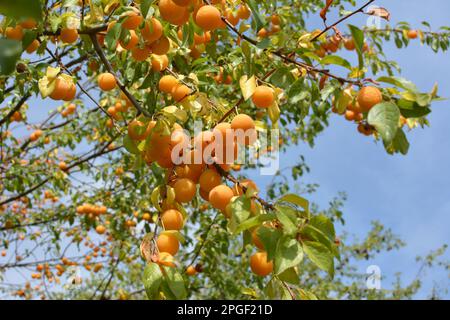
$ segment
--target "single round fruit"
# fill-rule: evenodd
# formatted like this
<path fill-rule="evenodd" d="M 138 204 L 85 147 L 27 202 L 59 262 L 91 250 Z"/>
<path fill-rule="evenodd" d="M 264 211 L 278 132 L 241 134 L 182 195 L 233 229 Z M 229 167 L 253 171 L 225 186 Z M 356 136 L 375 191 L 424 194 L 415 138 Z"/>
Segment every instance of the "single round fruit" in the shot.
<path fill-rule="evenodd" d="M 271 88 L 267 86 L 261 85 L 256 88 L 255 91 L 252 96 L 252 100 L 256 107 L 261 108 L 267 108 L 273 104 L 275 100 L 274 92 Z"/>
<path fill-rule="evenodd" d="M 251 12 L 247 5 L 243 4 L 241 5 L 240 5 L 238 9 L 237 14 L 240 19 L 245 20 L 249 18 L 250 18 Z"/>
<path fill-rule="evenodd" d="M 190 266 L 186 269 L 186 273 L 188 276 L 192 276 L 196 274 L 197 272 L 197 271 L 194 266 Z"/>
<path fill-rule="evenodd" d="M 178 84 L 178 85 L 174 87 L 171 93 L 172 97 L 175 101 L 176 102 L 180 102 L 182 101 L 189 96 L 191 92 L 190 88 L 183 84 Z"/>
<path fill-rule="evenodd" d="M 207 169 L 200 175 L 199 182 L 200 188 L 204 191 L 209 193 L 213 188 L 221 184 L 222 179 L 220 175 L 220 174 L 213 170 L 209 169 Z"/>
<path fill-rule="evenodd" d="M 174 185 L 175 195 L 176 201 L 181 203 L 185 203 L 189 202 L 195 197 L 196 191 L 196 186 L 194 182 L 186 178 L 182 178 L 182 179 L 177 180 Z"/>
<path fill-rule="evenodd" d="M 221 14 L 219 10 L 215 7 L 211 5 L 206 5 L 204 6 L 203 6 L 198 10 L 196 14 L 195 19 L 196 24 L 204 30 L 208 31 L 213 30 L 218 28 L 222 25 Z"/>
<path fill-rule="evenodd" d="M 66 171 L 68 167 L 66 162 L 62 161 L 59 163 L 59 166 L 60 170 L 65 171 Z"/>
<path fill-rule="evenodd" d="M 153 54 L 151 60 L 152 70 L 156 72 L 160 72 L 165 70 L 168 66 L 169 62 L 167 55 L 157 55 Z"/>
<path fill-rule="evenodd" d="M 76 86 L 73 82 L 69 84 L 69 89 L 66 93 L 63 99 L 65 101 L 71 101 L 75 98 L 76 94 Z"/>
<path fill-rule="evenodd" d="M 172 0 L 173 2 L 179 6 L 184 6 L 182 7 L 188 6 L 191 2 L 191 0 Z"/>
<path fill-rule="evenodd" d="M 61 28 L 60 38 L 63 43 L 65 43 L 70 44 L 75 42 L 78 38 L 78 31 L 75 29 L 63 28 L 62 30 Z"/>
<path fill-rule="evenodd" d="M 35 41 L 34 39 L 26 49 L 26 52 L 30 54 L 36 51 L 38 48 L 40 44 L 40 43 L 36 38 Z"/>
<path fill-rule="evenodd" d="M 50 98 L 54 100 L 62 100 L 66 95 L 70 88 L 70 86 L 67 82 L 67 81 L 60 77 L 58 77 L 55 81 L 55 86 L 53 91 L 50 95 Z"/>
<path fill-rule="evenodd" d="M 241 130 L 244 131 L 239 133 L 241 134 L 245 134 L 245 140 L 244 142 L 246 145 L 253 144 L 256 139 L 256 135 L 255 124 L 252 118 L 249 116 L 245 114 L 237 114 L 239 115 L 235 116 L 231 122 L 231 127 L 234 131 L 235 130 L 234 134 L 236 138 L 239 138 L 239 134 L 238 136 L 239 131 L 237 130 Z"/>
<path fill-rule="evenodd" d="M 346 110 L 344 116 L 346 120 L 350 121 L 354 121 L 356 118 L 356 113 L 354 111 L 350 110 Z"/>
<path fill-rule="evenodd" d="M 165 55 L 170 49 L 170 42 L 167 37 L 162 36 L 162 37 L 153 43 L 152 43 L 150 47 L 153 53 L 159 55 Z"/>
<path fill-rule="evenodd" d="M 126 36 L 125 39 L 119 41 L 121 47 L 127 50 L 131 50 L 135 48 L 139 42 L 139 39 L 135 31 L 134 30 L 130 30 L 129 32 L 129 36 Z"/>
<path fill-rule="evenodd" d="M 418 33 L 417 30 L 409 30 L 407 33 L 407 37 L 410 39 L 416 39 L 418 37 Z"/>
<path fill-rule="evenodd" d="M 159 10 L 162 18 L 167 21 L 172 23 L 172 22 L 177 20 L 181 18 L 185 15 L 186 8 L 178 5 L 174 2 L 171 0 L 160 0 L 158 4 Z"/>
<path fill-rule="evenodd" d="M 164 211 L 161 216 L 161 220 L 165 230 L 181 230 L 183 227 L 183 217 L 181 213 L 177 210 L 173 209 L 169 209 L 169 210 Z"/>
<path fill-rule="evenodd" d="M 162 77 L 161 78 L 158 85 L 159 89 L 159 90 L 165 93 L 171 93 L 173 89 L 177 84 L 178 86 L 178 81 L 174 76 L 170 75 L 166 75 Z"/>
<path fill-rule="evenodd" d="M 153 18 L 149 21 L 151 22 L 147 21 L 146 20 L 144 28 L 141 30 L 141 34 L 143 38 L 148 44 L 152 43 L 161 38 L 161 37 L 163 33 L 163 29 L 161 24 L 159 20 Z"/>
<path fill-rule="evenodd" d="M 187 7 L 181 7 L 185 9 L 181 17 L 177 19 L 172 19 L 172 21 L 168 21 L 172 24 L 179 26 L 181 26 L 185 24 L 189 21 L 190 15 L 190 13 Z"/>
<path fill-rule="evenodd" d="M 234 26 L 235 26 L 239 23 L 240 19 L 237 15 L 234 14 L 233 11 L 229 10 L 227 10 L 225 14 L 226 19 Z"/>
<path fill-rule="evenodd" d="M 362 112 L 367 112 L 374 106 L 382 102 L 383 98 L 381 92 L 378 88 L 371 86 L 366 86 L 361 89 L 358 94 L 357 99 L 358 102 Z"/>
<path fill-rule="evenodd" d="M 96 228 L 96 232 L 99 234 L 104 234 L 106 232 L 106 228 L 102 225 L 98 225 Z"/>
<path fill-rule="evenodd" d="M 137 46 L 133 49 L 132 50 L 132 55 L 133 59 L 139 62 L 144 61 L 150 56 L 151 52 L 150 48 L 146 46 L 145 46 L 141 48 Z"/>
<path fill-rule="evenodd" d="M 158 264 L 163 265 L 169 267 L 175 267 L 175 264 L 173 255 L 167 252 L 160 252 L 158 256 Z"/>
<path fill-rule="evenodd" d="M 25 29 L 33 29 L 37 27 L 37 23 L 35 19 L 31 18 L 28 18 L 20 23 L 20 26 Z"/>
<path fill-rule="evenodd" d="M 109 91 L 114 89 L 115 88 L 116 88 L 117 83 L 115 78 L 113 74 L 109 73 L 103 73 L 98 76 L 98 82 L 100 89 L 102 89 L 104 91 Z"/>
<path fill-rule="evenodd" d="M 245 131 L 251 129 L 255 129 L 255 124 L 252 118 L 249 116 L 245 114 L 239 114 L 235 116 L 231 122 L 231 127 L 234 131 L 235 130 L 241 129 Z"/>
<path fill-rule="evenodd" d="M 271 23 L 275 25 L 280 25 L 281 21 L 279 16 L 275 14 L 271 16 Z"/>
<path fill-rule="evenodd" d="M 137 29 L 142 22 L 143 21 L 143 17 L 138 13 L 134 11 L 130 11 L 126 13 L 125 12 L 126 17 L 123 22 L 122 25 L 122 27 L 129 30 L 133 30 Z"/>
<path fill-rule="evenodd" d="M 157 238 L 156 243 L 159 251 L 162 252 L 166 252 L 172 255 L 174 255 L 178 252 L 179 248 L 179 242 L 175 235 L 168 233 L 161 233 Z"/>
<path fill-rule="evenodd" d="M 248 189 L 251 189 L 257 192 L 258 194 L 259 190 L 259 189 L 254 181 L 249 179 L 244 179 L 240 181 L 240 185 Z"/>
<path fill-rule="evenodd" d="M 21 41 L 23 39 L 24 35 L 23 28 L 19 25 L 18 25 L 14 27 L 7 27 L 5 30 L 5 34 L 6 38 L 10 39 L 15 40 Z"/>
<path fill-rule="evenodd" d="M 199 189 L 199 194 L 203 200 L 210 202 L 209 201 L 209 192 L 207 192 L 201 189 Z"/>
<path fill-rule="evenodd" d="M 258 252 L 251 256 L 250 261 L 250 265 L 252 272 L 259 276 L 263 277 L 269 275 L 273 270 L 273 263 L 272 261 L 268 262 L 267 259 L 267 253 L 265 252 Z"/>
<path fill-rule="evenodd" d="M 128 125 L 128 134 L 131 139 L 134 140 L 138 141 L 143 140 L 148 136 L 149 132 L 150 131 L 146 128 L 144 123 L 138 120 L 132 120 Z"/>
<path fill-rule="evenodd" d="M 369 136 L 373 134 L 373 130 L 371 126 L 367 124 L 360 123 L 357 128 L 359 133 L 360 133 L 366 136 Z"/>
<path fill-rule="evenodd" d="M 225 185 L 218 185 L 211 190 L 209 194 L 209 201 L 213 207 L 222 211 L 224 211 L 226 207 L 233 197 L 234 196 L 233 192 L 231 188 Z"/>
<path fill-rule="evenodd" d="M 262 28 L 258 31 L 257 36 L 261 38 L 265 38 L 269 35 L 268 31 L 264 28 Z"/>
<path fill-rule="evenodd" d="M 189 163 L 203 163 L 203 152 L 207 146 L 211 144 L 214 140 L 214 136 L 213 132 L 209 131 L 203 131 L 199 133 L 193 138 L 193 145 L 197 152 L 193 153 L 192 151 L 190 155 L 192 157 L 191 158 L 186 159 L 192 161 Z M 199 158 L 195 159 L 195 157 L 196 156 Z"/>
<path fill-rule="evenodd" d="M 354 38 L 348 38 L 344 40 L 344 46 L 347 50 L 352 51 L 356 49 L 355 43 L 353 39 Z"/>

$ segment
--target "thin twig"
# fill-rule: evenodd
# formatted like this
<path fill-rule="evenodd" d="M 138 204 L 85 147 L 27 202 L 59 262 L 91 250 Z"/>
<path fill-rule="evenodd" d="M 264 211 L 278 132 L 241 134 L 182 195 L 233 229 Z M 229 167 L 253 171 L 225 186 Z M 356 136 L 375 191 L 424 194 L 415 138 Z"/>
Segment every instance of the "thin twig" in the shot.
<path fill-rule="evenodd" d="M 311 39 L 312 42 L 316 40 L 325 33 L 329 31 L 331 29 L 335 27 L 339 24 L 348 19 L 354 15 L 358 13 L 363 13 L 365 8 L 375 1 L 376 0 L 371 0 L 369 1 L 361 7 L 355 11 L 354 11 L 343 17 L 331 25 L 328 26 L 322 31 L 317 35 Z"/>
<path fill-rule="evenodd" d="M 133 105 L 138 111 L 138 112 L 143 114 L 148 117 L 151 117 L 151 114 L 148 113 L 147 110 L 143 109 L 135 98 L 128 90 L 122 82 L 114 71 L 111 65 L 105 55 L 98 41 L 96 34 L 89 33 L 89 35 L 93 44 L 95 50 L 100 59 L 110 74 L 111 74 L 115 77 L 117 84 L 121 90 L 130 101 Z"/>

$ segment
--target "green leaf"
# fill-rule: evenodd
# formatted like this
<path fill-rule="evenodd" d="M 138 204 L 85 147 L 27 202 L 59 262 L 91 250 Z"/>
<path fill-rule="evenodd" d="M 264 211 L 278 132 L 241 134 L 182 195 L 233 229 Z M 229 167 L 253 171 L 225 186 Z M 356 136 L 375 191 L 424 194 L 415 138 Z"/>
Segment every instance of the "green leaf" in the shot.
<path fill-rule="evenodd" d="M 335 241 L 335 231 L 334 226 L 330 219 L 326 216 L 322 214 L 321 215 L 317 215 L 311 218 L 309 224 L 311 226 L 318 230 L 331 241 Z"/>
<path fill-rule="evenodd" d="M 410 145 L 404 132 L 402 129 L 398 129 L 395 137 L 390 145 L 385 145 L 385 147 L 388 153 L 393 154 L 399 152 L 404 155 L 408 153 Z"/>
<path fill-rule="evenodd" d="M 431 112 L 431 109 L 427 107 L 421 107 L 417 102 L 404 99 L 400 99 L 397 101 L 397 105 L 400 109 L 401 115 L 402 115 L 406 118 L 418 118 L 423 117 L 427 115 Z"/>
<path fill-rule="evenodd" d="M 253 20 L 256 24 L 256 31 L 259 31 L 264 25 L 264 20 L 259 13 L 260 11 L 257 4 L 255 0 L 251 0 L 247 1 L 247 3 L 250 8 L 252 12 L 252 22 Z"/>
<path fill-rule="evenodd" d="M 164 270 L 164 277 L 170 290 L 176 298 L 177 299 L 185 299 L 187 296 L 187 292 L 185 286 L 184 280 L 182 276 L 178 271 L 177 269 L 173 267 L 163 266 Z"/>
<path fill-rule="evenodd" d="M 393 76 L 392 77 L 384 76 L 379 78 L 375 81 L 380 82 L 387 83 L 397 87 L 402 88 L 410 92 L 418 92 L 418 89 L 415 84 L 401 77 L 397 77 Z"/>
<path fill-rule="evenodd" d="M 268 38 L 264 38 L 264 39 L 258 42 L 256 46 L 257 48 L 261 49 L 265 49 L 269 47 L 271 43 L 270 39 Z"/>
<path fill-rule="evenodd" d="M 339 257 L 339 252 L 337 248 L 334 243 L 335 237 L 335 231 L 334 226 L 330 219 L 324 215 L 319 215 L 311 218 L 309 222 L 301 231 L 301 236 L 307 240 L 318 242 L 326 246 L 330 251 L 334 252 L 337 257 Z"/>
<path fill-rule="evenodd" d="M 264 291 L 268 298 L 272 300 L 278 299 L 289 300 L 291 299 L 290 295 L 288 291 L 284 286 L 280 280 L 275 277 L 269 281 L 267 285 L 264 289 Z"/>
<path fill-rule="evenodd" d="M 139 154 L 140 151 L 139 150 L 134 141 L 127 135 L 123 137 L 123 144 L 126 150 L 131 153 L 134 154 Z"/>
<path fill-rule="evenodd" d="M 33 18 L 38 21 L 42 21 L 42 13 L 41 2 L 38 0 L 0 0 L 0 13 L 8 17 L 11 17 L 16 19 L 20 19 Z"/>
<path fill-rule="evenodd" d="M 394 138 L 397 132 L 400 115 L 399 108 L 394 103 L 390 102 L 384 102 L 375 106 L 369 111 L 368 118 L 368 123 L 376 128 L 377 131 L 381 136 L 385 144 L 390 144 Z"/>
<path fill-rule="evenodd" d="M 278 87 L 290 89 L 294 82 L 296 81 L 290 70 L 286 67 L 280 67 L 271 76 L 269 82 Z"/>
<path fill-rule="evenodd" d="M 238 226 L 248 219 L 251 214 L 251 203 L 250 199 L 244 196 L 240 196 L 231 203 L 232 216 L 229 223 L 229 228 L 232 233 L 236 233 Z"/>
<path fill-rule="evenodd" d="M 264 248 L 267 253 L 268 260 L 271 261 L 275 258 L 275 256 L 277 249 L 278 242 L 282 235 L 282 234 L 281 230 L 262 226 L 260 227 L 259 227 L 257 231 L 257 235 L 260 240 L 262 243 Z"/>
<path fill-rule="evenodd" d="M 303 252 L 302 247 L 298 240 L 288 237 L 284 237 L 278 242 L 277 251 L 275 255 L 274 264 L 274 270 L 275 274 L 279 275 L 280 274 L 287 269 L 293 267 L 297 265 L 302 261 L 303 257 Z"/>
<path fill-rule="evenodd" d="M 285 202 L 289 203 L 294 204 L 304 209 L 304 210 L 307 214 L 309 217 L 309 201 L 306 199 L 297 195 L 293 194 L 287 194 L 278 199 L 277 202 Z"/>
<path fill-rule="evenodd" d="M 304 252 L 305 252 L 310 260 L 318 267 L 323 270 L 328 272 L 332 278 L 334 275 L 334 256 L 332 252 L 324 245 L 318 242 L 308 241 L 303 241 L 302 243 Z"/>
<path fill-rule="evenodd" d="M 312 292 L 299 288 L 298 290 L 301 300 L 318 300 L 317 296 L 312 293 Z"/>
<path fill-rule="evenodd" d="M 18 41 L 14 40 L 4 39 L 0 39 L 0 45 L 1 49 L 0 52 L 0 75 L 7 75 L 13 72 L 15 69 L 16 64 L 22 53 L 22 43 Z"/>
<path fill-rule="evenodd" d="M 263 222 L 273 220 L 276 218 L 275 214 L 271 213 L 267 213 L 269 214 L 261 214 L 246 220 L 240 224 L 238 226 L 234 232 L 236 234 L 240 233 L 241 232 L 252 228 L 261 225 Z"/>
<path fill-rule="evenodd" d="M 148 298 L 150 299 L 154 299 L 155 297 L 159 292 L 159 288 L 163 279 L 163 275 L 160 268 L 158 264 L 154 263 L 150 263 L 144 268 L 143 281 L 144 287 Z"/>
<path fill-rule="evenodd" d="M 277 208 L 276 215 L 281 224 L 282 224 L 284 233 L 288 235 L 292 235 L 296 234 L 297 230 L 296 219 L 295 215 L 293 215 L 292 210 L 288 210 L 291 209 L 286 207 L 280 206 L 275 207 Z"/>
<path fill-rule="evenodd" d="M 339 56 L 332 55 L 328 55 L 321 59 L 321 64 L 326 65 L 331 65 L 329 64 L 337 65 L 341 66 L 350 70 L 352 69 L 352 67 L 350 63 L 345 59 Z"/>
<path fill-rule="evenodd" d="M 353 38 L 358 56 L 359 69 L 362 70 L 364 66 L 363 54 L 364 40 L 364 34 L 362 30 L 357 27 L 353 25 L 349 25 L 349 28 Z"/>
<path fill-rule="evenodd" d="M 150 12 L 151 4 L 155 1 L 151 0 L 142 0 L 140 7 L 142 15 L 145 19 L 147 18 Z"/>
<path fill-rule="evenodd" d="M 293 267 L 288 269 L 287 269 L 281 273 L 278 277 L 281 281 L 287 282 L 296 285 L 298 285 L 300 281 L 299 280 L 299 276 L 297 273 L 296 269 Z"/>
<path fill-rule="evenodd" d="M 108 49 L 111 50 L 115 49 L 117 45 L 117 41 L 118 41 L 121 35 L 121 25 L 120 23 L 116 23 L 108 32 L 105 38 L 105 42 L 107 46 Z"/>

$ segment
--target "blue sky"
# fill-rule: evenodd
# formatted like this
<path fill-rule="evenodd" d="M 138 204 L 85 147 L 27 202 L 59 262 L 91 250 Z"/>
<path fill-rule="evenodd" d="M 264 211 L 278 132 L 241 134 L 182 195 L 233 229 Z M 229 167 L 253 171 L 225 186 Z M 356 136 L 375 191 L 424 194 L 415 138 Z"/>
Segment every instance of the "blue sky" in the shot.
<path fill-rule="evenodd" d="M 324 131 L 316 141 L 316 146 L 312 149 L 303 144 L 289 150 L 287 156 L 282 156 L 280 167 L 292 166 L 300 155 L 304 155 L 312 171 L 302 179 L 302 183 L 319 183 L 320 187 L 311 199 L 325 208 L 330 200 L 340 191 L 345 191 L 349 197 L 344 208 L 346 222 L 345 230 L 362 238 L 367 234 L 372 220 L 378 220 L 389 227 L 407 243 L 405 249 L 382 255 L 375 260 L 360 264 L 361 272 L 365 271 L 367 266 L 374 264 L 379 265 L 384 276 L 389 278 L 382 284 L 386 287 L 394 272 L 401 271 L 407 280 L 415 276 L 418 268 L 414 263 L 416 255 L 423 255 L 445 243 L 450 243 L 448 228 L 450 221 L 450 188 L 447 181 L 450 176 L 450 135 L 450 100 L 433 104 L 433 111 L 430 117 L 431 128 L 417 129 L 407 134 L 411 145 L 408 156 L 389 156 L 384 150 L 381 144 L 375 144 L 372 139 L 358 134 L 355 127 L 341 117 L 334 116 L 331 120 L 331 126 Z M 450 98 L 450 61 L 448 53 L 435 54 L 430 48 L 423 46 L 417 40 L 406 49 L 398 50 L 392 42 L 386 43 L 385 50 L 387 57 L 397 61 L 402 69 L 402 76 L 415 82 L 422 91 L 429 91 L 435 82 L 438 82 L 441 96 Z M 422 0 L 394 1 L 376 1 L 377 5 L 387 8 L 391 13 L 392 24 L 401 21 L 407 21 L 413 26 L 420 27 L 420 22 L 425 20 L 431 23 L 433 30 L 449 23 L 450 1 L 442 0 L 428 0 L 425 6 Z M 38 122 L 46 117 L 48 111 L 58 105 L 57 103 L 33 99 L 30 104 L 31 109 L 29 115 Z M 442 273 L 433 273 L 426 276 L 426 285 L 418 297 L 425 297 L 434 281 L 448 286 L 447 274 Z M 348 22 L 360 26 L 366 22 L 366 16 L 356 16 Z M 312 18 L 308 25 L 309 29 L 322 28 L 320 19 Z M 266 183 L 271 179 L 253 177 L 257 182 Z M 336 16 L 330 13 L 328 18 L 333 22 Z"/>
<path fill-rule="evenodd" d="M 416 255 L 423 255 L 445 243 L 450 243 L 448 228 L 450 221 L 450 188 L 448 182 L 450 175 L 450 124 L 450 100 L 433 104 L 430 118 L 431 128 L 417 129 L 407 134 L 411 145 L 408 156 L 391 156 L 385 153 L 383 146 L 357 133 L 355 127 L 341 117 L 335 116 L 331 119 L 331 125 L 316 141 L 316 146 L 312 149 L 303 144 L 288 152 L 288 156 L 281 156 L 281 167 L 293 165 L 300 154 L 304 155 L 312 171 L 302 179 L 303 183 L 319 183 L 320 187 L 312 199 L 323 207 L 327 207 L 328 201 L 340 191 L 345 191 L 349 197 L 344 208 L 346 222 L 345 230 L 362 238 L 370 228 L 370 221 L 377 220 L 389 227 L 407 243 L 405 249 L 382 255 L 375 260 L 360 265 L 362 273 L 371 264 L 379 265 L 383 275 L 389 277 L 382 285 L 386 287 L 394 272 L 403 272 L 405 281 L 417 275 L 418 266 L 414 263 Z M 398 50 L 392 42 L 385 44 L 385 53 L 388 59 L 396 60 L 402 69 L 402 76 L 413 81 L 424 92 L 430 91 L 434 83 L 438 82 L 441 96 L 450 98 L 450 60 L 448 52 L 436 54 L 428 47 L 420 45 L 418 40 L 406 49 Z M 375 1 L 378 6 L 387 8 L 391 13 L 391 25 L 401 21 L 408 21 L 412 27 L 421 28 L 420 22 L 425 20 L 431 23 L 433 29 L 449 24 L 450 1 L 440 0 L 430 0 L 425 3 L 419 0 L 399 1 L 385 1 Z M 425 288 L 417 297 L 425 297 L 434 281 L 449 288 L 449 279 L 445 273 L 432 273 L 425 277 Z M 359 16 L 348 21 L 360 27 L 365 23 L 367 17 Z M 309 29 L 322 27 L 320 20 L 310 20 Z M 333 15 L 329 14 L 330 21 L 334 21 Z M 446 259 L 450 258 L 447 252 Z"/>

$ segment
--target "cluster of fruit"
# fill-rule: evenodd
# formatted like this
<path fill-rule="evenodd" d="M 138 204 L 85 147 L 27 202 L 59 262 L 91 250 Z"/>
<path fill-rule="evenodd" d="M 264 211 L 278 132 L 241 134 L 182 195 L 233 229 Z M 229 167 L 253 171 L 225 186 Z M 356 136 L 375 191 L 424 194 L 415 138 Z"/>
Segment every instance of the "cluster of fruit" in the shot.
<path fill-rule="evenodd" d="M 275 14 L 270 17 L 271 26 L 269 30 L 265 29 L 267 28 L 262 28 L 258 31 L 257 36 L 261 38 L 265 38 L 274 34 L 275 34 L 281 30 L 281 25 L 280 27 L 281 22 L 280 17 L 277 15 Z"/>
<path fill-rule="evenodd" d="M 73 80 L 73 78 L 65 74 L 61 74 L 54 80 L 53 85 L 54 83 L 54 88 L 49 96 L 54 100 L 72 101 L 75 98 L 76 94 L 76 86 Z"/>
<path fill-rule="evenodd" d="M 352 122 L 356 122 L 358 125 L 357 130 L 362 134 L 368 136 L 372 135 L 376 130 L 366 122 L 368 112 L 376 105 L 383 102 L 383 96 L 381 91 L 377 87 L 371 86 L 362 87 L 354 98 L 351 88 L 344 90 L 343 94 L 349 101 L 346 109 L 341 112 L 337 110 L 334 104 L 332 111 L 335 113 L 340 113 L 344 115 L 345 119 Z"/>
<path fill-rule="evenodd" d="M 82 205 L 81 205 L 76 208 L 76 212 L 81 215 L 88 215 L 88 217 L 95 217 L 106 214 L 107 212 L 107 207 L 102 205 L 95 205 L 86 203 Z"/>

